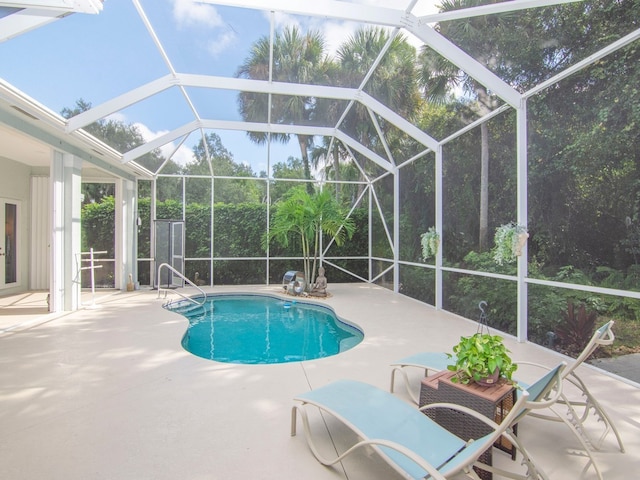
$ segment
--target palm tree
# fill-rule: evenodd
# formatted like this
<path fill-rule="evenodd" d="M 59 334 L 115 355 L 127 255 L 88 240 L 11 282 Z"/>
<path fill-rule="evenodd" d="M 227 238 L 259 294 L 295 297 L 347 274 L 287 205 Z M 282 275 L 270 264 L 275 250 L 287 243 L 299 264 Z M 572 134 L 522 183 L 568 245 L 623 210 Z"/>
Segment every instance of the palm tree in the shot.
<path fill-rule="evenodd" d="M 346 215 L 340 203 L 334 198 L 330 192 L 325 190 L 310 194 L 303 188 L 298 187 L 290 190 L 286 198 L 275 204 L 275 214 L 268 233 L 264 236 L 263 245 L 266 248 L 272 239 L 287 247 L 292 239 L 298 239 L 302 247 L 305 279 L 308 279 L 307 288 L 315 283 L 315 275 L 319 253 L 321 235 L 325 234 L 334 238 L 335 243 L 339 246 L 352 237 L 355 230 L 355 222 Z"/>
<path fill-rule="evenodd" d="M 452 87 L 462 87 L 465 93 L 475 98 L 474 113 L 481 117 L 491 112 L 497 105 L 497 99 L 489 93 L 484 85 L 477 82 L 456 66 L 426 46 L 424 46 L 419 57 L 419 81 L 427 100 L 436 103 L 446 103 L 448 93 Z M 495 15 L 491 17 L 474 17 L 456 21 L 444 22 L 438 25 L 437 29 L 445 36 L 459 45 L 463 46 L 467 52 L 487 65 L 498 63 L 497 55 L 491 53 L 501 50 L 495 48 L 493 37 L 505 16 Z M 480 215 L 479 220 L 479 248 L 481 252 L 488 249 L 489 241 L 488 212 L 488 194 L 490 157 L 489 152 L 489 133 L 487 123 L 485 122 L 480 125 L 481 141 Z M 489 2 L 482 0 L 442 0 L 441 11 L 448 11 L 477 6 L 489 3 L 497 3 L 497 0 Z M 492 36 L 488 36 L 486 32 L 492 32 Z"/>
<path fill-rule="evenodd" d="M 324 178 L 334 180 L 337 182 L 341 181 L 341 172 L 340 163 L 348 161 L 349 159 L 348 153 L 340 141 L 334 138 L 323 137 L 321 144 L 314 145 L 311 154 L 311 162 L 316 170 L 323 172 Z M 336 198 L 340 199 L 340 182 L 336 184 Z"/>
<path fill-rule="evenodd" d="M 366 84 L 362 85 L 365 76 L 389 40 L 389 32 L 379 27 L 366 27 L 360 29 L 338 48 L 337 54 L 343 85 L 351 87 L 360 87 L 367 93 L 408 120 L 412 119 L 420 102 L 415 63 L 416 53 L 415 48 L 409 44 L 402 34 L 396 34 L 379 64 Z M 368 112 L 363 106 L 356 104 L 352 109 L 344 124 L 344 130 L 357 135 L 357 139 L 366 146 L 373 146 L 377 135 L 372 129 Z"/>
<path fill-rule="evenodd" d="M 366 27 L 360 29 L 338 48 L 337 57 L 341 72 L 341 85 L 361 89 L 409 121 L 417 112 L 421 100 L 417 81 L 416 62 L 416 51 L 401 34 L 396 34 L 388 45 L 390 37 L 388 30 L 378 27 Z M 339 127 L 361 143 L 374 151 L 383 152 L 382 140 L 379 136 L 371 120 L 369 112 L 362 104 L 355 103 Z M 389 143 L 391 130 L 383 119 L 379 119 L 379 125 L 385 137 L 384 141 Z M 388 47 L 370 78 L 364 83 L 365 76 L 385 47 Z M 367 171 L 366 165 L 362 164 L 363 171 Z"/>
<path fill-rule="evenodd" d="M 250 55 L 239 68 L 236 75 L 241 78 L 247 78 L 261 80 L 270 80 L 270 75 L 273 81 L 309 84 L 328 84 L 336 67 L 325 53 L 325 40 L 319 32 L 311 31 L 303 35 L 296 26 L 285 28 L 282 33 L 276 32 L 272 47 L 268 36 L 262 37 L 254 44 Z M 269 120 L 273 123 L 302 125 L 313 123 L 319 99 L 307 96 L 287 96 L 283 95 L 271 97 L 271 111 L 269 111 L 269 95 L 259 93 L 241 92 L 239 96 L 239 110 L 244 120 L 251 122 L 265 122 Z M 311 180 L 311 174 L 308 153 L 313 144 L 313 137 L 308 135 L 297 135 L 304 167 L 305 178 Z M 250 139 L 259 144 L 265 143 L 268 137 L 266 133 L 248 132 Z M 289 134 L 271 134 L 274 140 L 286 143 L 291 139 Z M 271 48 L 273 49 L 273 65 L 270 64 Z M 313 192 L 313 185 L 309 182 L 308 191 Z"/>

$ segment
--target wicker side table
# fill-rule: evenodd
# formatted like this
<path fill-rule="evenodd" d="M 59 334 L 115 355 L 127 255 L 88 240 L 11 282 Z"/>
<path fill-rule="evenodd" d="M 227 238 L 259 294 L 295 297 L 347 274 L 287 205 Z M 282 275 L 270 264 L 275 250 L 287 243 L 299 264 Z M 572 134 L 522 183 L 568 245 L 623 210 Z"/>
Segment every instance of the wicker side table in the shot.
<path fill-rule="evenodd" d="M 455 373 L 445 370 L 429 376 L 422 380 L 420 395 L 420 406 L 441 402 L 458 404 L 474 410 L 500 423 L 514 404 L 516 392 L 514 386 L 507 384 L 487 388 L 477 384 L 466 385 L 450 382 Z M 491 432 L 491 428 L 479 420 L 457 411 L 439 408 L 424 413 L 442 426 L 453 433 L 466 440 L 479 438 Z M 495 446 L 515 457 L 515 450 L 511 444 L 502 438 Z M 490 448 L 480 457 L 480 461 L 488 465 L 492 465 L 492 453 Z M 476 473 L 484 480 L 492 480 L 492 473 L 476 468 Z"/>

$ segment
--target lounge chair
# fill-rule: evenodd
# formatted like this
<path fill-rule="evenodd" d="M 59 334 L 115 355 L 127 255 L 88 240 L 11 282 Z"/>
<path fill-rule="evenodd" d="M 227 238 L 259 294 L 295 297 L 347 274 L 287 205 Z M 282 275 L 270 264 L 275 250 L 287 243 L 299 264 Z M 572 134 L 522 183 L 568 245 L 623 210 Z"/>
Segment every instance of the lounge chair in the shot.
<path fill-rule="evenodd" d="M 567 406 L 567 416 L 588 445 L 597 450 L 601 448 L 603 442 L 608 433 L 613 431 L 621 452 L 626 452 L 620 435 L 615 425 L 605 410 L 589 390 L 584 382 L 576 373 L 576 369 L 602 345 L 611 345 L 615 338 L 612 329 L 614 321 L 609 321 L 594 332 L 589 342 L 580 354 L 565 370 L 562 376 L 565 381 L 576 387 L 581 399 L 569 398 L 567 389 L 564 389 L 558 403 Z M 595 416 L 598 421 L 604 423 L 604 431 L 597 440 L 592 437 L 584 424 L 591 414 Z M 536 417 L 557 421 L 557 417 L 536 413 Z M 539 364 L 528 362 L 517 362 L 523 365 L 531 365 L 542 368 L 549 368 Z"/>
<path fill-rule="evenodd" d="M 348 380 L 337 381 L 295 397 L 302 404 L 293 406 L 291 420 L 291 436 L 296 435 L 297 413 L 300 413 L 309 447 L 318 461 L 326 466 L 335 464 L 362 447 L 370 446 L 376 450 L 385 461 L 402 475 L 417 479 L 426 477 L 441 480 L 463 473 L 475 480 L 479 478 L 473 466 L 511 478 L 522 479 L 548 479 L 545 473 L 537 466 L 512 431 L 512 427 L 533 409 L 545 408 L 554 403 L 561 391 L 561 371 L 567 365 L 562 363 L 547 373 L 530 387 L 530 391 L 521 391 L 513 407 L 500 425 L 470 409 L 457 405 L 445 403 L 432 404 L 418 409 L 390 393 L 367 384 Z M 306 406 L 311 405 L 333 416 L 354 432 L 361 439 L 333 460 L 322 456 L 314 443 Z M 423 411 L 435 408 L 445 408 L 459 411 L 479 419 L 492 428 L 491 433 L 475 440 L 459 438 L 430 419 Z M 521 454 L 527 471 L 521 474 L 506 471 L 480 463 L 478 458 L 502 436 L 511 442 Z"/>
<path fill-rule="evenodd" d="M 578 357 L 570 363 L 563 373 L 562 378 L 578 389 L 580 399 L 569 398 L 565 388 L 558 403 L 567 406 L 567 416 L 588 447 L 596 450 L 600 449 L 605 438 L 610 431 L 614 432 L 621 452 L 625 451 L 621 437 L 613 422 L 605 410 L 589 390 L 584 382 L 576 373 L 576 369 L 602 345 L 611 345 L 615 338 L 612 329 L 614 322 L 610 321 L 596 330 L 588 343 Z M 408 392 L 415 403 L 419 403 L 418 397 L 411 387 L 406 367 L 417 367 L 425 370 L 425 376 L 430 371 L 440 371 L 446 369 L 447 365 L 455 363 L 455 358 L 449 358 L 446 353 L 438 352 L 423 352 L 402 359 L 392 364 L 391 383 L 390 392 L 394 391 L 395 378 L 397 373 L 402 375 Z M 595 441 L 589 433 L 585 423 L 591 413 L 604 424 L 604 433 Z M 537 412 L 534 416 L 560 422 L 556 415 L 547 415 Z M 532 365 L 543 368 L 548 368 L 541 365 L 528 362 L 514 362 L 523 365 Z M 521 386 L 525 386 L 520 382 Z"/>
<path fill-rule="evenodd" d="M 450 358 L 445 352 L 421 352 L 401 359 L 391 364 L 392 368 L 391 377 L 390 392 L 394 393 L 396 374 L 401 374 L 407 391 L 414 403 L 419 404 L 419 394 L 411 387 L 411 383 L 407 371 L 409 367 L 416 367 L 424 370 L 424 377 L 428 376 L 431 370 L 433 373 L 447 369 L 447 365 L 455 363 L 455 358 Z"/>

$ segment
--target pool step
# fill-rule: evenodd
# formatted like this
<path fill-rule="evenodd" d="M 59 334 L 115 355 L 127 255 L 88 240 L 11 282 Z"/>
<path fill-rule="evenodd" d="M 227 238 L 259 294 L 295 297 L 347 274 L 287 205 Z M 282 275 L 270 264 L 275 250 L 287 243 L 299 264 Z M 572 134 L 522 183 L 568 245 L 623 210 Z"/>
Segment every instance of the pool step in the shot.
<path fill-rule="evenodd" d="M 174 312 L 189 317 L 195 314 L 200 315 L 204 313 L 207 313 L 213 310 L 213 302 L 206 302 L 202 305 L 197 305 L 190 302 L 185 302 L 184 304 L 180 305 L 173 306 L 169 305 L 169 309 Z"/>

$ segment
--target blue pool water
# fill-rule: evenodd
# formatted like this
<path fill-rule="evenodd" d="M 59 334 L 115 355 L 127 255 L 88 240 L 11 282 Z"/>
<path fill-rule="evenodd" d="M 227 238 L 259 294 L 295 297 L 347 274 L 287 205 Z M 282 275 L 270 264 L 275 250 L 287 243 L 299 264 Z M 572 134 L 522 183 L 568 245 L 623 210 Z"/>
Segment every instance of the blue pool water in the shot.
<path fill-rule="evenodd" d="M 182 340 L 183 347 L 191 353 L 200 357 L 226 363 L 259 364 L 286 363 L 327 357 L 346 351 L 362 341 L 363 335 L 361 330 L 339 319 L 331 308 L 302 301 L 286 300 L 265 295 L 208 295 L 204 306 L 195 306 L 192 302 L 182 301 L 171 304 L 167 308 L 183 315 L 189 319 L 189 327 Z"/>

